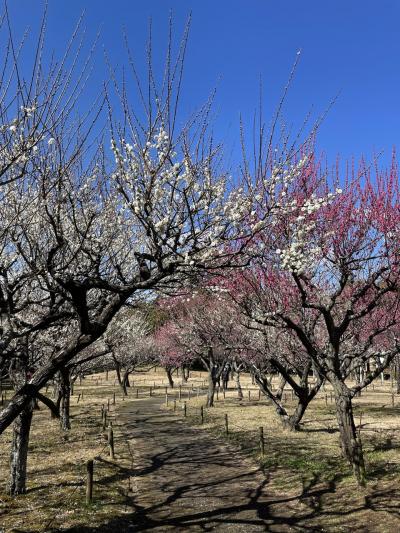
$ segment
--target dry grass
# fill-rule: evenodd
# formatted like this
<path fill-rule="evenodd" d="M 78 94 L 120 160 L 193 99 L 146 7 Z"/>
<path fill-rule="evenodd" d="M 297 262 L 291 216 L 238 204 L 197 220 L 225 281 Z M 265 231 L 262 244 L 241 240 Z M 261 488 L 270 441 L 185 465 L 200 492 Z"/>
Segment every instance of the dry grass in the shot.
<path fill-rule="evenodd" d="M 34 413 L 29 450 L 27 494 L 12 499 L 6 492 L 9 468 L 9 452 L 11 440 L 11 431 L 10 427 L 1 437 L 0 456 L 0 479 L 3 480 L 0 489 L 0 525 L 6 532 L 21 531 L 45 531 L 66 529 L 83 524 L 99 525 L 116 515 L 124 513 L 127 489 L 126 482 L 118 481 L 118 472 L 121 467 L 130 466 L 129 452 L 118 439 L 119 432 L 118 423 L 114 416 L 115 408 L 112 404 L 113 391 L 117 394 L 117 404 L 122 401 L 121 393 L 114 385 L 114 376 L 111 372 L 107 382 L 104 374 L 87 377 L 80 386 L 77 382 L 71 401 L 71 419 L 72 429 L 66 433 L 60 430 L 58 420 L 52 419 L 47 408 L 43 406 Z M 110 416 L 114 426 L 116 453 L 115 461 L 109 461 L 106 434 L 102 427 L 100 412 L 102 403 L 107 405 L 107 399 L 111 399 Z M 95 477 L 94 500 L 90 506 L 86 505 L 85 500 L 86 461 L 95 458 Z M 85 397 L 77 403 L 78 395 L 83 392 Z M 135 401 L 133 398 L 124 401 Z"/>
<path fill-rule="evenodd" d="M 246 375 L 242 380 L 244 391 L 244 401 L 239 401 L 235 390 L 228 390 L 224 397 L 221 391 L 214 408 L 205 410 L 203 428 L 237 443 L 254 456 L 264 468 L 269 479 L 268 490 L 275 494 L 283 494 L 290 500 L 289 507 L 293 506 L 293 516 L 303 516 L 307 528 L 316 527 L 318 531 L 354 531 L 396 532 L 400 530 L 400 419 L 400 397 L 394 395 L 394 407 L 392 403 L 392 390 L 389 382 L 377 383 L 353 401 L 356 422 L 361 433 L 368 477 L 367 488 L 362 490 L 356 486 L 349 467 L 341 455 L 332 392 L 329 385 L 319 393 L 305 414 L 301 432 L 291 432 L 283 428 L 270 403 L 258 394 L 258 390 Z M 200 406 L 204 404 L 204 398 L 186 398 L 188 422 L 200 426 Z M 263 426 L 265 442 L 265 457 L 260 456 L 260 426 Z M 295 405 L 291 393 L 287 389 L 285 405 L 291 413 Z M 225 434 L 225 414 L 228 414 L 229 436 Z M 306 504 L 307 512 L 301 507 Z M 249 389 L 251 393 L 250 401 L 248 395 Z"/>
<path fill-rule="evenodd" d="M 263 465 L 268 481 L 268 493 L 277 497 L 277 503 L 271 507 L 277 515 L 288 516 L 299 526 L 298 531 L 369 531 L 390 533 L 400 530 L 400 452 L 400 399 L 396 395 L 393 408 L 390 383 L 376 385 L 354 401 L 357 423 L 361 422 L 361 432 L 368 473 L 368 485 L 364 491 L 356 487 L 348 467 L 341 457 L 334 408 L 328 386 L 311 404 L 305 416 L 302 431 L 293 433 L 283 429 L 270 404 L 262 398 L 258 401 L 258 389 L 252 385 L 248 376 L 242 377 L 245 399 L 239 403 L 235 390 L 229 390 L 224 398 L 221 391 L 215 408 L 205 411 L 205 424 L 200 427 L 200 405 L 204 404 L 204 397 L 197 396 L 196 387 L 205 381 L 206 373 L 192 372 L 189 386 L 183 388 L 181 402 L 178 398 L 178 387 L 175 392 L 177 415 L 182 415 L 183 400 L 187 402 L 188 422 L 239 445 Z M 66 433 L 61 432 L 57 420 L 53 420 L 45 406 L 34 414 L 28 469 L 28 493 L 15 499 L 7 496 L 5 489 L 9 469 L 8 460 L 11 429 L 1 436 L 0 457 L 0 528 L 7 532 L 28 532 L 61 531 L 84 526 L 98 527 L 132 510 L 128 503 L 135 481 L 127 473 L 132 466 L 132 457 L 124 439 L 119 439 L 120 430 L 114 407 L 111 407 L 116 443 L 116 461 L 108 460 L 105 436 L 100 422 L 100 407 L 117 392 L 117 406 L 122 400 L 118 387 L 114 387 L 114 374 L 110 372 L 108 381 L 101 375 L 89 377 L 76 386 L 71 404 L 72 430 Z M 140 396 L 148 395 L 150 385 L 163 386 L 167 384 L 164 373 L 159 371 L 135 376 L 135 386 L 140 388 Z M 94 502 L 89 507 L 85 503 L 85 462 L 95 456 L 95 487 Z M 259 426 L 264 428 L 266 454 L 261 458 L 259 451 Z M 288 390 L 285 400 L 289 410 L 295 405 Z M 224 435 L 224 414 L 228 414 L 229 436 Z M 135 402 L 135 389 L 125 401 Z M 78 394 L 83 391 L 85 398 L 77 403 Z M 168 408 L 174 408 L 171 396 Z M 248 389 L 252 394 L 249 402 Z M 164 395 L 163 388 L 158 393 Z"/>

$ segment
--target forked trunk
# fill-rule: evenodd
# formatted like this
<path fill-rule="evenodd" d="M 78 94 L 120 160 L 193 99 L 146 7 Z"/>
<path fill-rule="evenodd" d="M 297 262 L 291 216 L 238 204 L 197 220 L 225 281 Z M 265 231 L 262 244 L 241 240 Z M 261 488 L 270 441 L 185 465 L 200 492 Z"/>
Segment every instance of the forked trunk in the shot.
<path fill-rule="evenodd" d="M 352 407 L 351 395 L 344 384 L 339 381 L 332 383 L 334 389 L 336 406 L 336 413 L 340 434 L 342 451 L 344 456 L 350 464 L 359 485 L 364 487 L 365 483 L 365 467 L 361 443 L 357 436 Z"/>
<path fill-rule="evenodd" d="M 307 394 L 301 394 L 297 396 L 298 402 L 295 411 L 291 414 L 285 422 L 285 426 L 292 431 L 300 431 L 300 423 L 309 404 L 313 396 L 311 397 Z"/>
<path fill-rule="evenodd" d="M 25 493 L 26 489 L 27 462 L 29 439 L 32 418 L 33 406 L 33 402 L 30 402 L 16 419 L 13 424 L 12 444 L 11 448 L 9 492 L 12 496 Z"/>
<path fill-rule="evenodd" d="M 126 371 L 124 374 L 122 379 L 120 383 L 120 386 L 124 395 L 128 397 L 128 393 L 127 388 L 130 387 L 129 376 L 129 371 Z"/>
<path fill-rule="evenodd" d="M 190 369 L 188 367 L 182 366 L 182 382 L 186 383 L 188 380 L 190 376 Z"/>

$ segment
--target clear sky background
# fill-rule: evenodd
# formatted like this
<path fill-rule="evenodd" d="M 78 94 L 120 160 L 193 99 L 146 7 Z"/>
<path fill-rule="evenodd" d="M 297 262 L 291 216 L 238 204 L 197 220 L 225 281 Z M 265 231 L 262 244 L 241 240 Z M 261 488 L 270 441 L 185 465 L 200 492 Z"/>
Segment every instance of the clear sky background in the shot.
<path fill-rule="evenodd" d="M 192 21 L 184 81 L 184 109 L 195 109 L 206 99 L 213 87 L 217 86 L 215 130 L 217 137 L 225 141 L 233 161 L 237 159 L 239 152 L 239 117 L 241 113 L 249 124 L 258 103 L 258 87 L 260 74 L 263 80 L 265 112 L 268 117 L 276 106 L 298 50 L 302 50 L 300 64 L 284 112 L 286 119 L 296 127 L 312 107 L 318 115 L 340 91 L 340 96 L 321 127 L 318 146 L 325 151 L 332 163 L 338 154 L 343 159 L 364 155 L 367 160 L 383 150 L 382 164 L 389 160 L 392 148 L 400 145 L 400 0 L 227 0 L 49 0 L 47 48 L 62 49 L 83 9 L 89 42 L 101 27 L 100 45 L 92 81 L 95 88 L 106 75 L 101 49 L 104 45 L 115 66 L 122 65 L 126 58 L 122 38 L 122 27 L 126 28 L 132 48 L 138 60 L 139 72 L 145 67 L 143 61 L 149 17 L 153 18 L 154 53 L 162 58 L 165 49 L 169 12 L 173 14 L 177 40 L 191 11 Z M 38 0 L 8 0 L 13 25 L 19 35 L 26 26 L 37 27 L 42 11 L 42 2 Z"/>

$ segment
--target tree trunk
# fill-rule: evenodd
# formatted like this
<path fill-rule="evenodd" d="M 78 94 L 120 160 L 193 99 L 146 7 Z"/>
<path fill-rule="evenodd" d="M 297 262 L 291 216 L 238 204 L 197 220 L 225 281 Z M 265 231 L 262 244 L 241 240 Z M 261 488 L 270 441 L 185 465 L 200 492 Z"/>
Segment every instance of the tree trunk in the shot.
<path fill-rule="evenodd" d="M 124 374 L 120 384 L 122 391 L 125 396 L 129 396 L 128 395 L 127 387 L 130 387 L 129 376 L 129 371 L 126 371 Z"/>
<path fill-rule="evenodd" d="M 182 366 L 182 382 L 185 383 L 188 381 L 190 374 L 190 369 L 188 367 Z"/>
<path fill-rule="evenodd" d="M 66 431 L 71 429 L 70 418 L 70 402 L 71 388 L 70 375 L 68 370 L 64 370 L 60 372 L 61 383 L 60 381 L 61 393 L 61 398 L 60 421 L 60 425 L 62 430 Z"/>
<path fill-rule="evenodd" d="M 121 371 L 120 365 L 119 363 L 115 363 L 115 369 L 118 383 L 122 388 L 122 384 Z"/>
<path fill-rule="evenodd" d="M 396 362 L 396 390 L 397 394 L 400 394 L 400 366 L 399 362 Z"/>
<path fill-rule="evenodd" d="M 208 387 L 207 398 L 206 407 L 213 407 L 214 405 L 214 398 L 217 380 L 216 377 L 215 372 L 214 370 L 210 370 L 208 378 Z"/>
<path fill-rule="evenodd" d="M 309 404 L 314 396 L 315 395 L 311 396 L 307 394 L 299 394 L 301 395 L 296 395 L 298 402 L 294 413 L 290 415 L 288 419 L 286 420 L 285 424 L 288 429 L 292 431 L 300 431 L 300 423 Z"/>
<path fill-rule="evenodd" d="M 359 485 L 364 487 L 365 483 L 365 467 L 361 443 L 357 437 L 353 414 L 351 396 L 346 386 L 339 381 L 332 383 L 334 389 L 336 406 L 336 413 L 341 439 L 341 445 L 344 456 L 350 464 Z"/>
<path fill-rule="evenodd" d="M 276 392 L 275 395 L 275 397 L 279 400 L 281 400 L 283 395 L 284 388 L 287 382 L 286 378 L 285 378 L 282 376 Z"/>
<path fill-rule="evenodd" d="M 236 388 L 237 388 L 238 398 L 240 401 L 243 400 L 243 393 L 240 381 L 240 373 L 238 370 L 235 374 Z"/>
<path fill-rule="evenodd" d="M 21 411 L 21 413 L 15 420 L 13 426 L 11 453 L 10 462 L 10 470 L 9 493 L 14 496 L 26 492 L 27 458 L 28 454 L 29 437 L 32 419 L 33 407 L 33 400 Z"/>
<path fill-rule="evenodd" d="M 174 382 L 172 376 L 172 369 L 169 367 L 167 367 L 165 368 L 169 384 L 170 387 L 173 388 L 174 388 Z"/>

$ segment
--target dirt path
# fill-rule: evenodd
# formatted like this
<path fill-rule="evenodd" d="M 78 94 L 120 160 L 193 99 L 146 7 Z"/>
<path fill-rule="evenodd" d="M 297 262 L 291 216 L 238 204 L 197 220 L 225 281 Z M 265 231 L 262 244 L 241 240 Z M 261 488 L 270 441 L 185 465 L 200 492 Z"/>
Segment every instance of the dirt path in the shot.
<path fill-rule="evenodd" d="M 132 454 L 133 473 L 130 477 L 129 511 L 135 510 L 124 524 L 114 524 L 115 531 L 154 531 L 158 532 L 175 531 L 185 532 L 206 531 L 252 532 L 265 531 L 309 531 L 314 529 L 295 526 L 290 519 L 290 510 L 292 503 L 298 508 L 298 498 L 276 498 L 267 491 L 268 479 L 253 461 L 249 460 L 236 448 L 226 445 L 204 431 L 188 425 L 181 419 L 162 409 L 160 398 L 149 398 L 119 408 L 118 422 L 125 427 L 125 435 Z M 285 506 L 285 517 L 274 511 L 275 504 L 280 509 Z"/>

